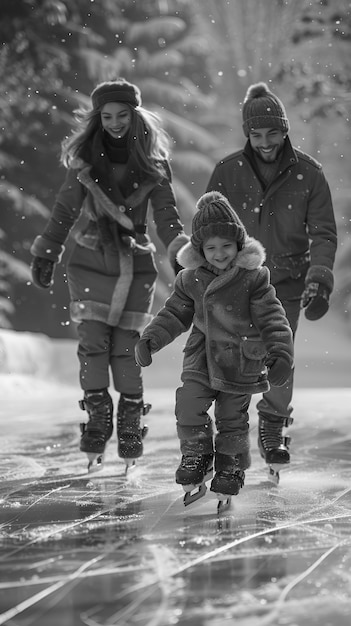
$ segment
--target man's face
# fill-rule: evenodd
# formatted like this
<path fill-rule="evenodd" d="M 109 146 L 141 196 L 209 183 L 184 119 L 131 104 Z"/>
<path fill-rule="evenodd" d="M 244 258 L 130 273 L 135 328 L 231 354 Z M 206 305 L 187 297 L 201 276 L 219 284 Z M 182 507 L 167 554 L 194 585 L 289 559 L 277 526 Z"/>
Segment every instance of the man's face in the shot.
<path fill-rule="evenodd" d="M 262 128 L 253 130 L 249 134 L 249 140 L 252 148 L 259 158 L 266 163 L 271 163 L 275 161 L 283 148 L 286 135 L 280 129 L 274 128 Z"/>

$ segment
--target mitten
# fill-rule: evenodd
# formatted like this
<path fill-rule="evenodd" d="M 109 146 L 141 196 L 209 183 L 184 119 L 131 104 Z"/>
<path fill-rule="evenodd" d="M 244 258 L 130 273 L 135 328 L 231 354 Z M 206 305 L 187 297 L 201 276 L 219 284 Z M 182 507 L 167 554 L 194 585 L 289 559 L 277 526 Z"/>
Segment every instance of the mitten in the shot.
<path fill-rule="evenodd" d="M 53 276 L 55 267 L 55 263 L 53 261 L 46 258 L 35 256 L 31 264 L 31 268 L 33 283 L 37 286 L 41 288 L 48 288 L 52 285 L 53 281 Z"/>
<path fill-rule="evenodd" d="M 148 366 L 152 363 L 152 359 L 150 347 L 148 339 L 140 339 L 137 343 L 135 347 L 135 359 L 137 363 L 140 367 L 144 367 Z"/>
<path fill-rule="evenodd" d="M 275 387 L 280 387 L 284 385 L 287 381 L 292 371 L 291 366 L 285 358 L 281 358 L 278 357 L 269 359 L 266 364 L 268 369 L 268 379 L 271 385 Z"/>
<path fill-rule="evenodd" d="M 302 295 L 301 302 L 301 308 L 305 308 L 305 316 L 307 320 L 314 321 L 319 319 L 328 312 L 330 291 L 324 284 L 316 282 L 311 282 L 306 287 Z"/>

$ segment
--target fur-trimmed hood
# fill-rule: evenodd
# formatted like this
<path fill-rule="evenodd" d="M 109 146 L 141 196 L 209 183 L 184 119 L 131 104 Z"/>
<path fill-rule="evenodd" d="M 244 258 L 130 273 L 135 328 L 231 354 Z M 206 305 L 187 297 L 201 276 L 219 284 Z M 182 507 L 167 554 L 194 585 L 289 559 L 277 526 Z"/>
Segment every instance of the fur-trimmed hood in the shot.
<path fill-rule="evenodd" d="M 246 269 L 251 270 L 257 269 L 262 266 L 266 258 L 265 249 L 259 241 L 251 237 L 247 237 L 244 243 L 243 249 L 239 251 L 235 259 L 234 264 L 235 266 Z M 190 242 L 189 242 L 180 249 L 177 255 L 177 261 L 184 269 L 195 269 L 202 266 L 206 263 L 204 256 L 194 248 Z"/>

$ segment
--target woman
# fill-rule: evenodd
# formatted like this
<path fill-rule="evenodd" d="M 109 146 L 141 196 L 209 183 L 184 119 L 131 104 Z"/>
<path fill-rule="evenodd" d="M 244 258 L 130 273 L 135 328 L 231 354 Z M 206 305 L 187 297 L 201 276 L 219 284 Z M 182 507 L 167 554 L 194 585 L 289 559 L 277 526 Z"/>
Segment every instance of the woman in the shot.
<path fill-rule="evenodd" d="M 115 390 L 120 393 L 117 414 L 118 453 L 128 468 L 143 451 L 142 438 L 146 431 L 141 419 L 151 406 L 144 404 L 141 370 L 134 359 L 134 347 L 144 326 L 149 322 L 157 272 L 154 261 L 154 248 L 147 233 L 147 212 L 150 199 L 158 236 L 166 247 L 169 259 L 176 271 L 176 253 L 188 239 L 183 230 L 176 207 L 168 158 L 168 137 L 161 127 L 159 117 L 143 107 L 139 88 L 123 79 L 99 83 L 91 94 L 92 106 L 89 110 L 79 109 L 75 112 L 78 126 L 62 144 L 61 161 L 67 169 L 66 178 L 57 196 L 52 215 L 42 235 L 36 237 L 31 249 L 34 259 L 32 265 L 33 283 L 47 289 L 52 283 L 55 264 L 60 261 L 68 234 L 82 212 L 87 217 L 87 226 L 75 235 L 76 243 L 67 264 L 67 273 L 71 302 L 71 317 L 78 325 L 80 381 L 84 396 L 80 406 L 88 412 L 89 422 L 82 425 L 80 449 L 88 455 L 90 469 L 101 464 L 106 443 L 113 433 L 113 402 L 108 390 L 111 372 Z"/>

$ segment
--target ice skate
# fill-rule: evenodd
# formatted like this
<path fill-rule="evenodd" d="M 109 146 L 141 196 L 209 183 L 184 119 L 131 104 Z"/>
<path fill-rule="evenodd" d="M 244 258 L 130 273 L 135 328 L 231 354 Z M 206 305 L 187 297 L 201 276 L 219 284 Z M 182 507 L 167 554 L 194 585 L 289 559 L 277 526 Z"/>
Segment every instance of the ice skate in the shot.
<path fill-rule="evenodd" d="M 147 425 L 143 423 L 143 418 L 150 410 L 152 404 L 144 404 L 142 398 L 136 400 L 121 394 L 118 406 L 117 419 L 118 456 L 125 461 L 125 474 L 127 474 L 129 468 L 135 465 L 138 458 L 142 456 L 143 452 L 143 440 L 147 434 L 148 430 Z"/>
<path fill-rule="evenodd" d="M 268 478 L 278 485 L 280 479 L 280 470 L 285 468 L 289 465 L 290 461 L 289 445 L 291 440 L 290 437 L 282 436 L 282 428 L 290 426 L 293 422 L 293 418 L 290 417 L 282 419 L 278 418 L 273 421 L 271 417 L 269 420 L 259 416 L 258 439 L 258 444 L 261 456 L 265 461 L 268 466 Z"/>
<path fill-rule="evenodd" d="M 183 455 L 179 466 L 176 471 L 176 483 L 182 485 L 183 489 L 185 493 L 183 501 L 185 506 L 188 506 L 205 495 L 207 490 L 206 482 L 212 478 L 213 474 L 213 454 L 200 454 L 198 455 Z"/>
<path fill-rule="evenodd" d="M 231 506 L 231 497 L 237 495 L 242 487 L 244 486 L 245 472 L 240 467 L 240 459 L 239 455 L 227 455 L 219 453 L 216 453 L 215 466 L 216 472 L 211 484 L 210 490 L 215 494 L 218 500 L 218 504 L 217 509 L 218 513 L 225 511 Z"/>
<path fill-rule="evenodd" d="M 112 399 L 107 390 L 103 389 L 98 391 L 86 391 L 83 399 L 79 403 L 80 408 L 87 411 L 89 416 L 89 422 L 80 424 L 81 433 L 80 450 L 86 453 L 88 458 L 88 472 L 96 471 L 102 468 L 104 459 L 104 455 L 106 444 L 113 432 L 113 422 L 112 424 L 113 408 Z"/>

